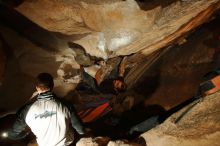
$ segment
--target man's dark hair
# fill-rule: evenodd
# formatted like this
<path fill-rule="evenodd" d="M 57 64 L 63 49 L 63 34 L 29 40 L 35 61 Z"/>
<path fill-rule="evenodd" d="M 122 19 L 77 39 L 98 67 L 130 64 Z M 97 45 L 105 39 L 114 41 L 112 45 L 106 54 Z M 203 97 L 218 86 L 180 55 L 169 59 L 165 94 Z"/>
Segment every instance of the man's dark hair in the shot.
<path fill-rule="evenodd" d="M 36 86 L 43 89 L 48 89 L 52 90 L 54 85 L 53 78 L 51 74 L 47 73 L 41 73 L 36 77 L 35 86 Z"/>

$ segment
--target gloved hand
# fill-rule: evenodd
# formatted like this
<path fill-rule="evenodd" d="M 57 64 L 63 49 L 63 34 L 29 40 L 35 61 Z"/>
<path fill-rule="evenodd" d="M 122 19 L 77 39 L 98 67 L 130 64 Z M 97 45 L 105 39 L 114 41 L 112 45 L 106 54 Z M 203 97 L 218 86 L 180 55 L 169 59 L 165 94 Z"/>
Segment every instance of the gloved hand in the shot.
<path fill-rule="evenodd" d="M 7 130 L 2 133 L 1 134 L 2 137 L 12 139 L 10 140 L 15 140 L 22 139 L 29 135 L 29 132 L 24 130 L 25 131 L 23 131 L 19 133 L 16 133 L 18 132 L 11 130 L 13 129 L 9 129 Z"/>

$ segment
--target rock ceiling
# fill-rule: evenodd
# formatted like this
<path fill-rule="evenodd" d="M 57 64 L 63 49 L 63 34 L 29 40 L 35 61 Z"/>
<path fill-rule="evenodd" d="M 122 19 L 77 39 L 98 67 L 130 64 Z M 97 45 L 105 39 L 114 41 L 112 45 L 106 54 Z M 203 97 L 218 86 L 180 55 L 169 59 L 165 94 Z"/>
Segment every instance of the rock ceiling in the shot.
<path fill-rule="evenodd" d="M 37 24 L 46 29 L 53 32 L 56 32 L 70 41 L 81 45 L 85 48 L 87 52 L 93 56 L 101 57 L 105 59 L 116 56 L 125 55 L 129 55 L 141 51 L 146 55 L 147 55 L 171 43 L 178 38 L 209 19 L 209 18 L 220 6 L 219 0 L 188 0 L 176 1 L 169 5 L 164 7 L 160 6 L 156 6 L 150 9 L 146 7 L 151 3 L 143 2 L 145 1 L 140 2 L 133 0 L 128 0 L 124 1 L 120 0 L 105 1 L 99 0 L 79 0 L 81 1 L 73 0 L 26 0 L 16 8 L 16 10 Z"/>

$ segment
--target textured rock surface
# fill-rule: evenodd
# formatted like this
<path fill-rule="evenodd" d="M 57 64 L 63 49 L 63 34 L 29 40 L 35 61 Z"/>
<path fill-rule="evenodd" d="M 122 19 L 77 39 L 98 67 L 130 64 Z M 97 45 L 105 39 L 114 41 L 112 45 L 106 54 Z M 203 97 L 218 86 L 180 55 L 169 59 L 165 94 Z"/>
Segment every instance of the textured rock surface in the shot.
<path fill-rule="evenodd" d="M 149 54 L 173 41 L 178 37 L 184 34 L 194 27 L 195 27 L 207 20 L 207 15 L 211 15 L 215 10 L 219 8 L 219 0 L 210 0 L 178 1 L 166 7 L 156 7 L 149 10 L 143 10 L 139 7 L 146 4 L 144 3 L 138 3 L 133 0 L 104 2 L 98 1 L 81 1 L 67 0 L 61 1 L 49 0 L 51 1 L 43 0 L 30 1 L 26 0 L 16 8 L 18 12 L 20 12 L 34 22 L 51 31 L 58 32 L 68 36 L 69 40 L 82 45 L 89 54 L 101 57 L 106 59 L 111 56 L 120 55 L 127 55 L 145 49 L 144 54 Z M 193 24 L 177 34 L 172 36 L 173 33 L 192 20 L 201 12 L 205 10 L 211 5 L 215 5 L 209 11 Z M 82 38 L 77 40 L 73 38 L 77 35 L 81 35 Z M 167 36 L 172 37 L 161 43 L 158 42 L 167 38 Z"/>
<path fill-rule="evenodd" d="M 220 32 L 218 27 L 220 24 L 220 20 L 219 18 L 209 23 L 205 24 L 190 35 L 186 39 L 184 44 L 180 45 L 176 45 L 167 50 L 168 49 L 163 49 L 163 51 L 155 53 L 147 57 L 141 58 L 139 54 L 134 55 L 129 59 L 133 59 L 134 65 L 126 77 L 126 79 L 128 86 L 134 87 L 136 92 L 135 96 L 141 95 L 145 97 L 147 104 L 157 104 L 161 105 L 167 109 L 169 109 L 176 104 L 180 103 L 186 99 L 194 95 L 205 74 L 210 71 L 218 67 L 219 67 L 219 54 L 220 42 L 218 38 Z"/>
<path fill-rule="evenodd" d="M 141 144 L 137 142 L 130 142 L 127 140 L 120 140 L 110 141 L 110 139 L 106 137 L 97 137 L 93 138 L 89 137 L 91 138 L 83 138 L 78 141 L 76 145 L 77 146 L 145 146 L 145 144 Z"/>
<path fill-rule="evenodd" d="M 176 145 L 185 146 L 208 146 L 210 145 L 215 146 L 219 146 L 220 126 L 219 120 L 220 118 L 220 112 L 219 108 L 220 104 L 220 92 L 211 95 L 206 97 L 187 112 L 179 122 L 175 123 L 174 122 L 189 106 L 184 108 L 167 119 L 164 123 L 153 129 L 141 135 L 146 141 L 147 146 L 178 146 Z"/>
<path fill-rule="evenodd" d="M 33 80 L 36 75 L 41 72 L 49 72 L 54 76 L 55 80 L 55 87 L 54 89 L 57 94 L 62 97 L 67 95 L 71 91 L 75 88 L 74 77 L 76 74 L 75 70 L 80 66 L 75 62 L 74 57 L 74 52 L 70 48 L 64 47 L 61 51 L 57 50 L 51 50 L 47 48 L 40 47 L 35 44 L 18 33 L 6 27 L 0 26 L 2 36 L 10 48 L 7 48 L 10 53 L 9 58 L 7 62 L 7 67 L 5 71 L 5 76 L 4 81 L 0 89 L 0 95 L 5 98 L 0 98 L 1 102 L 5 104 L 0 107 L 6 109 L 16 109 L 26 102 L 31 95 L 35 89 L 33 84 Z M 67 79 L 63 79 L 67 73 L 69 75 Z M 68 65 L 71 69 L 70 73 L 69 68 L 64 67 Z M 13 100 L 15 102 L 10 102 Z"/>

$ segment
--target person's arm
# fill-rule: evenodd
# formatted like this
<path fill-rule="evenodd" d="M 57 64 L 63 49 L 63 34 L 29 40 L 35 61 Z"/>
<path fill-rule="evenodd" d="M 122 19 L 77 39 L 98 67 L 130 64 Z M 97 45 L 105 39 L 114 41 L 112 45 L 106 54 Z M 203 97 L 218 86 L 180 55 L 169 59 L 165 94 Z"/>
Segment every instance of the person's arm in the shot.
<path fill-rule="evenodd" d="M 120 77 L 124 77 L 125 70 L 127 61 L 127 56 L 125 56 L 120 63 L 119 67 L 118 76 Z"/>
<path fill-rule="evenodd" d="M 14 124 L 13 125 L 13 126 L 10 130 L 9 128 L 8 134 L 8 138 L 14 140 L 21 139 L 25 137 L 29 134 L 26 130 L 25 132 L 25 127 L 26 129 L 27 125 L 25 121 L 26 114 L 28 109 L 26 105 L 25 107 L 22 107 L 17 113 L 17 117 Z"/>
<path fill-rule="evenodd" d="M 85 134 L 85 131 L 83 126 L 82 123 L 79 118 L 76 114 L 74 107 L 71 105 L 69 107 L 71 119 L 71 123 L 73 128 L 81 135 Z"/>
<path fill-rule="evenodd" d="M 80 135 L 85 134 L 84 128 L 81 121 L 80 120 L 77 115 L 74 107 L 71 103 L 64 99 L 60 98 L 56 98 L 57 102 L 59 102 L 67 108 L 70 115 L 70 121 L 72 126 Z"/>

